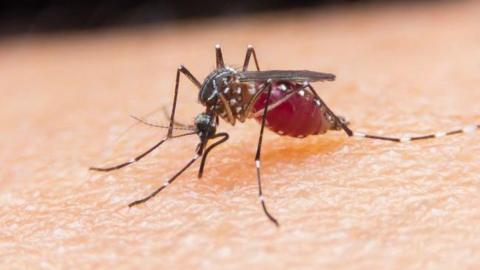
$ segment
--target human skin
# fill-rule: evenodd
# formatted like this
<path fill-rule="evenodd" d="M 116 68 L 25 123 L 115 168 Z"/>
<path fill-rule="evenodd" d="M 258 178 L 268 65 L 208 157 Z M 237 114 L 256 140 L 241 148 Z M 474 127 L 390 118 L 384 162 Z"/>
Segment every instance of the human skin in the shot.
<path fill-rule="evenodd" d="M 477 269 L 480 265 L 480 159 L 479 132 L 426 141 L 398 144 L 390 142 L 353 139 L 340 132 L 300 139 L 279 136 L 266 131 L 262 156 L 263 186 L 268 207 L 281 224 L 278 229 L 263 214 L 258 201 L 254 158 L 260 126 L 254 120 L 231 127 L 223 121 L 219 129 L 230 133 L 231 139 L 211 153 L 203 178 L 196 179 L 198 163 L 147 204 L 129 209 L 126 204 L 149 194 L 183 166 L 193 155 L 198 138 L 194 136 L 170 141 L 140 162 L 118 171 L 106 173 L 88 171 L 89 166 L 113 165 L 139 154 L 165 136 L 165 130 L 138 125 L 122 134 L 133 121 L 128 114 L 143 116 L 153 109 L 171 104 L 176 68 L 182 63 L 201 81 L 214 67 L 214 43 L 221 43 L 226 62 L 238 67 L 242 64 L 247 44 L 254 43 L 262 69 L 307 69 L 337 74 L 336 82 L 315 83 L 314 87 L 335 112 L 348 118 L 352 129 L 387 135 L 424 134 L 479 123 L 480 77 L 480 31 L 479 2 L 323 10 L 270 14 L 245 18 L 204 21 L 139 29 L 5 40 L 0 45 L 0 269 L 139 269 L 386 269 Z M 188 123 L 203 109 L 196 103 L 198 90 L 182 77 L 177 120 Z M 146 119 L 158 123 L 167 121 L 158 113 Z"/>

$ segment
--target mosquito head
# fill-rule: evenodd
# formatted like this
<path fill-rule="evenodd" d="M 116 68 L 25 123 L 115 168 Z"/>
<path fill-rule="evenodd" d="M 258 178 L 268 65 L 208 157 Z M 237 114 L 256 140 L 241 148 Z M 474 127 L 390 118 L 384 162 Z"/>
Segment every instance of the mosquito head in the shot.
<path fill-rule="evenodd" d="M 209 114 L 205 113 L 200 113 L 195 119 L 194 123 L 196 131 L 201 140 L 207 139 L 210 138 L 216 134 L 216 122 L 213 116 Z"/>
<path fill-rule="evenodd" d="M 224 68 L 220 68 L 215 70 L 207 76 L 203 83 L 199 93 L 199 101 L 205 106 L 212 106 L 216 102 L 218 93 L 222 91 L 227 88 L 230 82 L 235 79 L 236 71 L 232 68 L 226 67 Z"/>

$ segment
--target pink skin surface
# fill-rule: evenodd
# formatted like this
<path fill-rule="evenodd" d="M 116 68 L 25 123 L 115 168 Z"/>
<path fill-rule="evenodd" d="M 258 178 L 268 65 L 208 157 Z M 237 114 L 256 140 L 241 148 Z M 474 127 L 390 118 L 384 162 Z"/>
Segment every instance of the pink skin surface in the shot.
<path fill-rule="evenodd" d="M 333 269 L 480 269 L 480 132 L 415 142 L 397 143 L 350 138 L 340 131 L 330 131 L 325 135 L 295 139 L 265 130 L 262 146 L 262 186 L 269 209 L 282 225 L 278 229 L 263 215 L 259 201 L 254 158 L 260 129 L 255 120 L 233 126 L 221 121 L 218 131 L 230 133 L 230 139 L 211 152 L 202 180 L 197 178 L 199 162 L 195 164 L 153 200 L 142 206 L 128 208 L 128 204 L 147 195 L 160 186 L 192 158 L 199 137 L 192 136 L 170 141 L 136 164 L 111 173 L 90 172 L 87 167 L 112 165 L 124 162 L 155 144 L 166 135 L 165 130 L 139 124 L 123 133 L 134 122 L 129 113 L 159 124 L 167 123 L 162 113 L 146 116 L 155 109 L 171 105 L 177 66 L 183 63 L 200 80 L 215 67 L 213 44 L 221 43 L 226 63 L 242 66 L 247 44 L 254 44 L 261 69 L 304 69 L 330 72 L 337 75 L 336 82 L 312 84 L 316 91 L 335 113 L 347 116 L 354 130 L 397 136 L 426 134 L 479 123 L 480 117 L 480 29 L 480 1 L 406 1 L 386 6 L 298 10 L 231 19 L 226 18 L 119 31 L 102 31 L 72 35 L 24 36 L 0 42 L 0 269 L 206 269 L 210 270 Z M 176 120 L 188 124 L 205 108 L 197 104 L 198 90 L 188 79 L 181 77 Z"/>
<path fill-rule="evenodd" d="M 314 134 L 325 133 L 328 127 L 323 110 L 316 102 L 312 93 L 307 90 L 303 90 L 298 92 L 272 109 L 268 111 L 266 119 L 266 127 L 280 135 L 287 135 L 293 137 L 305 137 Z M 269 106 L 271 106 L 291 93 L 292 90 L 298 90 L 304 86 L 294 82 L 282 81 L 284 82 L 273 82 L 271 95 L 269 101 Z M 257 100 L 254 105 L 254 110 L 257 112 L 263 110 L 266 102 L 267 94 L 266 90 Z M 260 124 L 262 120 L 262 116 L 257 116 L 256 119 Z"/>

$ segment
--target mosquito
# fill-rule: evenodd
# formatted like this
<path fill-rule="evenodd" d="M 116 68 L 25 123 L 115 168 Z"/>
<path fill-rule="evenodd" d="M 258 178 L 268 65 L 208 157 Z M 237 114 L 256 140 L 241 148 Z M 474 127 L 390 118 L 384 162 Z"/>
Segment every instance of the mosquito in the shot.
<path fill-rule="evenodd" d="M 255 157 L 256 174 L 258 189 L 258 197 L 264 213 L 270 221 L 279 227 L 279 222 L 268 210 L 262 188 L 261 173 L 261 157 L 262 143 L 265 127 L 279 135 L 302 138 L 312 135 L 324 134 L 330 130 L 342 130 L 350 137 L 355 137 L 396 142 L 405 142 L 444 137 L 450 135 L 472 132 L 480 128 L 480 125 L 472 125 L 459 129 L 446 132 L 438 132 L 428 135 L 412 137 L 393 137 L 374 135 L 353 131 L 344 117 L 336 115 L 317 93 L 311 84 L 315 82 L 334 81 L 336 76 L 332 74 L 305 70 L 260 70 L 256 54 L 253 46 L 249 45 L 247 50 L 242 70 L 225 65 L 220 45 L 215 45 L 216 67 L 201 83 L 185 66 L 181 65 L 176 72 L 175 88 L 173 98 L 172 110 L 169 116 L 170 121 L 168 126 L 155 125 L 136 118 L 146 125 L 168 128 L 167 135 L 145 152 L 126 162 L 110 167 L 91 167 L 90 170 L 107 172 L 119 169 L 139 161 L 149 154 L 165 142 L 169 140 L 191 135 L 198 135 L 200 141 L 196 147 L 195 154 L 188 163 L 162 185 L 149 195 L 141 199 L 132 202 L 127 206 L 132 207 L 147 202 L 172 183 L 197 160 L 201 158 L 198 175 L 201 179 L 204 170 L 208 154 L 215 148 L 229 139 L 229 134 L 225 132 L 217 132 L 220 118 L 231 125 L 235 125 L 237 121 L 242 123 L 248 119 L 256 119 L 260 124 L 260 129 Z M 175 121 L 175 115 L 181 74 L 190 80 L 199 90 L 199 102 L 205 107 L 205 111 L 196 116 L 193 125 L 184 125 Z M 249 64 L 253 56 L 256 71 L 248 71 Z M 173 135 L 173 130 L 185 130 L 183 134 Z"/>

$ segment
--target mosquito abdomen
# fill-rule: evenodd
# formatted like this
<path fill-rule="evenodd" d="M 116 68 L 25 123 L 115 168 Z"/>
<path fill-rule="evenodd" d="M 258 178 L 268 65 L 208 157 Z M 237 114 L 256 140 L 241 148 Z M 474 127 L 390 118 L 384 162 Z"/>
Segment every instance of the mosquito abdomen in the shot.
<path fill-rule="evenodd" d="M 325 112 L 325 108 L 319 100 L 315 98 L 314 94 L 309 89 L 304 89 L 303 85 L 295 82 L 287 81 L 274 81 L 272 84 L 272 90 L 269 102 L 269 107 L 273 107 L 267 112 L 266 123 L 266 127 L 280 135 L 284 135 L 301 138 L 311 135 L 325 133 L 331 127 L 331 123 L 327 119 Z M 261 113 L 265 106 L 267 93 L 261 94 L 254 105 L 254 112 Z M 257 121 L 261 122 L 263 116 L 260 114 L 255 117 Z M 291 96 L 282 102 L 281 100 L 287 98 L 289 94 Z"/>

